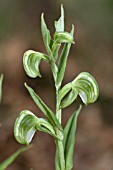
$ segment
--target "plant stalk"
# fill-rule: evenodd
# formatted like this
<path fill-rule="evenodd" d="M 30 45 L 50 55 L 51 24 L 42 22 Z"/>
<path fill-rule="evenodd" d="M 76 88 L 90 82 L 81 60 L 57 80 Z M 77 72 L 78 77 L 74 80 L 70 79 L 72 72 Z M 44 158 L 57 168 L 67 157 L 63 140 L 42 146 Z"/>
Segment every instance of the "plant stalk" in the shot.
<path fill-rule="evenodd" d="M 65 170 L 65 165 L 64 152 L 63 141 L 62 140 L 58 140 L 57 143 L 57 148 L 58 146 L 57 150 L 58 148 L 58 153 L 60 165 L 61 170 Z M 62 112 L 61 109 L 59 107 L 59 92 L 60 86 L 58 89 L 56 86 L 56 116 L 60 123 L 61 123 L 61 116 L 62 118 L 61 113 Z M 62 133 L 58 128 L 57 131 L 56 131 L 58 136 L 60 137 L 60 135 L 62 139 Z"/>

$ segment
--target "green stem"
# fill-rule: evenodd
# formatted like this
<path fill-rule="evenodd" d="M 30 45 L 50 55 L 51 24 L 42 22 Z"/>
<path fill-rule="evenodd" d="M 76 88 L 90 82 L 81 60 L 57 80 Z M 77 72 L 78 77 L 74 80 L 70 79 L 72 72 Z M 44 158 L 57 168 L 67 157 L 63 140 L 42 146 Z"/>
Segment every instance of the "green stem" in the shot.
<path fill-rule="evenodd" d="M 65 170 L 65 162 L 64 153 L 64 149 L 62 140 L 58 140 L 57 143 L 59 160 L 60 166 L 60 170 Z M 59 109 L 59 97 L 58 92 L 59 94 L 59 88 L 56 87 L 56 116 L 60 123 L 61 123 L 61 109 Z M 61 131 L 57 129 L 57 134 L 59 137 L 62 136 L 62 132 Z"/>
<path fill-rule="evenodd" d="M 56 151 L 56 155 L 59 157 L 57 161 L 59 161 L 60 167 L 57 169 L 57 168 L 56 166 L 56 170 L 60 170 L 65 170 L 65 163 L 64 152 L 63 141 L 61 140 L 60 139 L 64 138 L 61 136 L 63 136 L 62 132 L 58 129 L 56 129 L 57 136 L 59 136 L 59 141 L 58 139 L 56 142 L 56 148 L 57 146 Z M 59 110 L 59 104 L 60 106 L 59 99 L 59 92 L 61 84 L 58 86 L 56 84 L 57 79 L 57 75 L 58 69 L 54 61 L 52 59 L 51 64 L 51 66 L 54 79 L 55 83 L 56 91 L 56 116 L 60 123 L 61 123 L 61 112 L 62 112 L 60 108 Z"/>

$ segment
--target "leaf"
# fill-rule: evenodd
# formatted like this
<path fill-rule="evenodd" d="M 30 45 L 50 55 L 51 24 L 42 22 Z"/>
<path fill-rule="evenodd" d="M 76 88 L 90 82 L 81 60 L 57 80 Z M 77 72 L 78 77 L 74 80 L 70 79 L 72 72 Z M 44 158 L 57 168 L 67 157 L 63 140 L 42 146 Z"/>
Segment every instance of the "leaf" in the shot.
<path fill-rule="evenodd" d="M 66 32 L 56 32 L 54 35 L 54 41 L 57 43 L 74 43 L 73 38 L 73 37 L 70 33 Z"/>
<path fill-rule="evenodd" d="M 41 99 L 34 91 L 34 90 L 25 83 L 25 86 L 30 94 L 32 99 L 33 99 L 36 104 L 44 114 L 52 125 L 55 127 L 56 127 L 62 131 L 62 127 L 59 121 L 56 117 L 55 115 L 46 105 Z"/>
<path fill-rule="evenodd" d="M 58 21 L 55 21 L 55 26 L 56 32 L 64 32 L 64 12 L 63 5 L 61 5 L 61 16 Z"/>
<path fill-rule="evenodd" d="M 98 85 L 96 81 L 92 75 L 86 72 L 83 72 L 81 73 L 73 80 L 72 85 L 73 86 L 78 90 L 79 94 L 79 95 L 81 98 L 84 104 L 85 103 L 87 106 L 90 103 L 92 103 L 96 101 L 99 95 L 99 90 Z"/>
<path fill-rule="evenodd" d="M 55 21 L 55 27 L 56 31 L 54 35 L 54 42 L 52 46 L 52 51 L 54 59 L 54 61 L 56 61 L 58 56 L 58 52 L 61 45 L 61 43 L 67 43 L 71 42 L 69 43 L 75 43 L 73 42 L 73 38 L 68 32 L 64 32 L 64 12 L 63 5 L 61 5 L 61 16 L 58 21 Z"/>
<path fill-rule="evenodd" d="M 63 5 L 61 5 L 61 16 L 58 21 L 55 21 L 55 26 L 56 32 L 64 32 L 64 12 Z M 51 50 L 53 55 L 53 60 L 56 61 L 58 56 L 58 52 L 61 45 L 61 44 L 55 41 L 54 40 L 54 44 L 53 42 Z"/>
<path fill-rule="evenodd" d="M 3 78 L 3 74 L 1 74 L 0 79 L 0 102 L 1 104 L 2 96 L 2 90 Z"/>
<path fill-rule="evenodd" d="M 58 69 L 56 64 L 53 60 L 51 63 L 51 67 L 53 74 L 54 80 L 56 83 Z"/>
<path fill-rule="evenodd" d="M 58 55 L 58 54 L 61 44 L 54 42 L 51 50 L 52 50 L 53 56 L 53 61 L 56 62 Z"/>
<path fill-rule="evenodd" d="M 18 142 L 22 144 L 27 144 L 28 146 L 31 141 L 37 129 L 38 130 L 49 134 L 57 139 L 58 139 L 58 138 L 55 133 L 55 131 L 52 125 L 45 119 L 36 117 L 31 111 L 27 110 L 23 110 L 17 118 L 14 126 L 14 134 L 15 138 Z"/>
<path fill-rule="evenodd" d="M 29 50 L 25 52 L 23 58 L 23 65 L 27 75 L 32 78 L 36 78 L 37 76 L 41 77 L 40 70 L 39 72 L 39 67 L 41 60 L 43 60 L 49 63 L 50 62 L 49 57 L 42 53 L 31 50 Z"/>
<path fill-rule="evenodd" d="M 52 55 L 50 47 L 51 45 L 51 39 L 50 32 L 47 28 L 44 18 L 44 14 L 42 12 L 41 19 L 41 28 L 43 40 L 47 51 L 50 57 Z"/>
<path fill-rule="evenodd" d="M 14 153 L 2 163 L 0 165 L 0 170 L 5 170 L 17 157 L 23 152 L 29 149 L 31 147 L 25 147 L 21 148 L 17 151 Z"/>
<path fill-rule="evenodd" d="M 58 85 L 61 84 L 62 81 L 64 76 L 66 66 L 67 60 L 68 55 L 70 50 L 71 44 L 72 43 L 67 43 L 65 44 L 60 57 L 58 64 L 58 71 L 57 80 L 56 84 Z M 72 26 L 72 29 L 70 34 L 71 34 L 72 37 L 74 33 L 74 26 Z"/>
<path fill-rule="evenodd" d="M 73 114 L 68 121 L 64 130 L 64 138 L 63 142 L 64 150 L 66 165 L 66 170 L 71 170 L 73 166 L 73 157 L 74 149 L 75 139 L 75 135 L 77 123 L 77 119 L 82 107 L 81 105 L 78 110 L 75 112 Z"/>

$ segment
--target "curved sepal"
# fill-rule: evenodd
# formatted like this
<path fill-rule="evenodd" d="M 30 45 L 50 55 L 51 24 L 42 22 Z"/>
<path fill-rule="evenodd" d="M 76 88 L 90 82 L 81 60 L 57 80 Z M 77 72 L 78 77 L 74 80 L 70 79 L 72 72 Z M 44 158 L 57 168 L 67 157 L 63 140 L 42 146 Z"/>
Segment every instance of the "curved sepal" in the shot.
<path fill-rule="evenodd" d="M 49 134 L 55 138 L 60 140 L 64 140 L 58 137 L 57 136 L 54 128 L 53 127 L 46 119 L 42 118 L 38 118 L 39 120 L 40 127 L 39 125 L 36 125 L 36 129 L 38 130 Z"/>
<path fill-rule="evenodd" d="M 78 93 L 78 91 L 74 88 L 71 89 L 71 90 L 61 102 L 60 107 L 63 108 L 64 108 L 72 104 L 77 97 Z"/>
<path fill-rule="evenodd" d="M 49 63 L 50 62 L 49 57 L 42 53 L 31 50 L 29 50 L 25 52 L 23 56 L 23 65 L 27 75 L 32 78 L 36 78 L 37 76 L 41 77 L 40 70 L 39 72 L 39 67 L 41 60 L 43 60 Z"/>
<path fill-rule="evenodd" d="M 73 80 L 72 85 L 73 86 L 78 90 L 79 95 L 81 98 L 84 104 L 85 103 L 87 106 L 90 103 L 94 103 L 97 99 L 99 95 L 99 90 L 98 85 L 96 81 L 92 75 L 86 72 L 83 72 L 81 73 Z"/>
<path fill-rule="evenodd" d="M 37 130 L 47 133 L 54 137 L 58 139 L 55 133 L 55 131 L 52 125 L 45 119 L 36 117 L 31 111 L 27 110 L 23 110 L 20 114 L 16 120 L 14 127 L 14 135 L 17 141 L 22 144 L 26 144 L 28 145 L 31 141 L 36 131 Z"/>
<path fill-rule="evenodd" d="M 54 41 L 57 43 L 74 43 L 73 39 L 73 35 L 72 37 L 71 34 L 67 32 L 56 32 L 54 35 Z"/>
<path fill-rule="evenodd" d="M 76 98 L 78 94 L 77 92 L 79 91 L 75 91 L 77 89 L 74 89 L 74 91 L 72 89 L 72 83 L 71 82 L 67 84 L 59 91 L 59 98 L 60 104 L 60 108 L 64 108 L 70 105 Z M 73 94 L 74 93 L 74 96 Z"/>
<path fill-rule="evenodd" d="M 15 138 L 18 142 L 22 144 L 26 144 L 28 145 L 31 141 L 36 131 L 36 124 L 38 127 L 39 123 L 38 118 L 31 112 L 27 110 L 24 110 L 24 112 L 23 110 L 17 118 L 14 126 L 14 134 Z"/>
<path fill-rule="evenodd" d="M 78 95 L 80 96 L 84 104 L 85 103 L 87 106 L 90 103 L 92 103 L 96 101 L 98 97 L 99 93 L 99 90 L 98 85 L 96 81 L 92 75 L 86 72 L 83 72 L 81 73 L 71 82 L 65 85 L 59 92 L 60 107 L 63 108 L 68 106 L 76 99 Z"/>

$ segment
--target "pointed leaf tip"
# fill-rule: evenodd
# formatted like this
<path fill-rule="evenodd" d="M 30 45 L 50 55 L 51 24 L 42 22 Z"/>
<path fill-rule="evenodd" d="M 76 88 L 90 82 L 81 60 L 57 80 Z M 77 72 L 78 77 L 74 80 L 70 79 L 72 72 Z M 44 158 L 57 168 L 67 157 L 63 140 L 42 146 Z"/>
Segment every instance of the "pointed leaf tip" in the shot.
<path fill-rule="evenodd" d="M 28 87 L 28 86 L 26 82 L 25 81 L 24 85 L 27 89 Z"/>
<path fill-rule="evenodd" d="M 51 40 L 50 31 L 48 29 L 44 19 L 44 13 L 42 13 L 41 18 L 41 30 L 44 43 L 47 51 L 50 57 L 51 57 L 52 53 L 51 52 L 50 44 L 52 39 Z"/>
<path fill-rule="evenodd" d="M 59 19 L 57 20 L 59 21 L 55 21 L 55 26 L 56 32 L 64 32 L 64 12 L 63 3 L 61 6 L 61 15 Z"/>
<path fill-rule="evenodd" d="M 44 17 L 44 13 L 43 14 L 42 12 L 41 17 Z"/>

